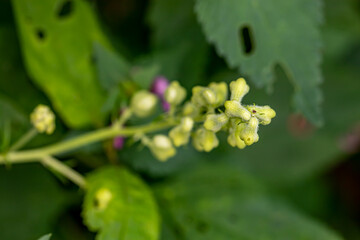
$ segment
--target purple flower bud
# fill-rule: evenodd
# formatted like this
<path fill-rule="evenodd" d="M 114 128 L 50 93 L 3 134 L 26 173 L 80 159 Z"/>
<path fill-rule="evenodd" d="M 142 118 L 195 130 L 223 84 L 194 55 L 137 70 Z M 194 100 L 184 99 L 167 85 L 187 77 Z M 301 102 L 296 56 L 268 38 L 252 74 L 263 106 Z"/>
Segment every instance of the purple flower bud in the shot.
<path fill-rule="evenodd" d="M 125 140 L 125 138 L 123 137 L 115 137 L 113 140 L 113 146 L 114 148 L 119 150 L 123 148 Z"/>
<path fill-rule="evenodd" d="M 165 112 L 168 112 L 170 109 L 170 104 L 164 100 L 162 100 L 161 104 L 162 102 L 162 107 Z"/>
<path fill-rule="evenodd" d="M 159 76 L 155 78 L 152 84 L 151 89 L 150 91 L 156 95 L 161 99 L 163 99 L 164 94 L 166 90 L 169 85 L 169 81 L 164 77 L 163 76 Z"/>

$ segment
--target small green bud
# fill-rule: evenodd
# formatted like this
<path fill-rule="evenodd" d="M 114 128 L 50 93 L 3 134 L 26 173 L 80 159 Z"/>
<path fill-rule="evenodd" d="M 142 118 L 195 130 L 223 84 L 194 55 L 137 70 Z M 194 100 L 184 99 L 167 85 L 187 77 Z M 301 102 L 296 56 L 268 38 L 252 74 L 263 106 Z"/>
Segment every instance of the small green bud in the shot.
<path fill-rule="evenodd" d="M 205 130 L 206 129 L 212 131 L 217 132 L 226 124 L 228 123 L 229 119 L 227 115 L 223 113 L 219 113 L 221 114 L 208 114 L 204 123 Z"/>
<path fill-rule="evenodd" d="M 221 105 L 226 101 L 228 92 L 228 88 L 226 83 L 225 82 L 215 83 L 214 82 L 209 84 L 209 88 L 213 90 L 215 92 L 216 96 L 216 100 L 214 105 L 216 106 L 216 107 Z"/>
<path fill-rule="evenodd" d="M 246 147 L 246 145 L 244 141 L 239 136 L 241 131 L 243 127 L 241 123 L 240 125 L 235 125 L 235 126 L 230 128 L 229 130 L 229 134 L 227 140 L 230 146 L 231 145 L 233 147 L 237 147 L 240 149 L 242 149 Z"/>
<path fill-rule="evenodd" d="M 158 100 L 156 96 L 153 94 L 145 90 L 141 90 L 141 91 L 136 92 L 134 96 L 132 97 L 130 105 L 131 110 L 136 116 L 141 117 L 146 117 L 152 114 L 155 109 Z"/>
<path fill-rule="evenodd" d="M 251 117 L 251 118 L 248 123 L 243 123 L 239 125 L 243 125 L 243 127 L 240 132 L 240 138 L 244 141 L 246 145 L 250 145 L 259 140 L 258 131 L 259 120 L 255 117 Z"/>
<path fill-rule="evenodd" d="M 251 113 L 237 101 L 232 100 L 230 101 L 226 101 L 224 105 L 225 107 L 225 112 L 228 117 L 234 117 L 244 119 L 242 120 L 246 121 L 250 120 L 251 116 Z"/>
<path fill-rule="evenodd" d="M 192 118 L 188 117 L 184 117 L 183 119 L 182 117 L 181 124 L 182 125 L 180 125 L 183 131 L 186 132 L 191 132 L 192 129 L 194 124 L 194 120 Z"/>
<path fill-rule="evenodd" d="M 167 136 L 163 135 L 155 135 L 152 140 L 148 145 L 148 146 L 153 154 L 157 159 L 161 161 L 165 161 L 169 158 L 174 156 L 176 154 L 176 150 L 173 146 L 170 139 Z"/>
<path fill-rule="evenodd" d="M 181 122 L 181 124 L 173 128 L 169 133 L 169 135 L 173 142 L 176 147 L 187 144 L 189 141 L 191 131 L 193 127 L 194 122 L 192 118 L 188 117 L 184 117 Z"/>
<path fill-rule="evenodd" d="M 212 131 L 206 130 L 205 128 L 201 127 L 194 133 L 193 140 L 193 144 L 196 150 L 197 149 L 199 151 L 204 151 L 209 152 L 213 149 L 217 147 L 219 144 L 219 142 L 217 138 L 215 133 Z"/>
<path fill-rule="evenodd" d="M 185 99 L 186 95 L 186 91 L 177 81 L 173 81 L 166 90 L 164 96 L 166 101 L 171 105 L 178 105 Z"/>
<path fill-rule="evenodd" d="M 244 78 L 240 78 L 235 81 L 233 81 L 230 83 L 230 87 L 231 95 L 230 99 L 234 101 L 241 102 L 242 98 L 248 93 L 250 88 L 249 87 L 246 83 L 245 79 Z"/>
<path fill-rule="evenodd" d="M 199 111 L 198 112 L 198 107 L 196 106 L 191 102 L 186 102 L 183 107 L 183 115 L 185 116 L 189 116 L 194 117 L 198 115 Z"/>
<path fill-rule="evenodd" d="M 54 132 L 55 128 L 55 116 L 54 114 L 49 107 L 44 105 L 40 104 L 34 110 L 31 114 L 30 119 L 33 125 L 37 130 L 38 132 L 43 133 L 51 134 Z"/>
<path fill-rule="evenodd" d="M 275 117 L 276 116 L 276 112 L 271 108 L 268 106 L 262 106 L 250 105 L 245 107 L 250 111 L 253 116 L 257 117 L 262 125 L 267 125 L 271 123 L 271 119 Z"/>
<path fill-rule="evenodd" d="M 204 106 L 205 107 L 209 107 L 213 106 L 216 102 L 216 93 L 211 89 L 206 87 L 196 86 L 192 89 L 192 92 L 193 94 L 191 100 L 193 104 L 200 107 Z"/>

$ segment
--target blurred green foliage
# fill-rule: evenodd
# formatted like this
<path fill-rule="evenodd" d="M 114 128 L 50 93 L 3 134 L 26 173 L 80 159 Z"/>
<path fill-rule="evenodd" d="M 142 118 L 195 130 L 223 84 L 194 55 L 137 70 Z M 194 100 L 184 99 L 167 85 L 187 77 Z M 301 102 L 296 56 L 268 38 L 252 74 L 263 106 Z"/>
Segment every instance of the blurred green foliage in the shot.
<path fill-rule="evenodd" d="M 261 129 L 260 143 L 243 150 L 234 149 L 223 143 L 210 154 L 198 153 L 189 146 L 179 149 L 177 156 L 165 163 L 156 161 L 147 150 L 128 139 L 124 150 L 118 152 L 103 150 L 101 145 L 95 145 L 61 156 L 78 161 L 76 169 L 85 174 L 107 163 L 112 155 L 121 166 L 102 168 L 89 175 L 89 186 L 86 192 L 83 215 L 86 224 L 91 231 L 99 231 L 96 239 L 158 239 L 161 230 L 161 239 L 307 239 L 311 240 L 324 239 L 359 239 L 359 224 L 349 215 L 336 213 L 333 209 L 335 190 L 327 175 L 351 154 L 340 147 L 339 141 L 359 123 L 360 81 L 360 6 L 357 0 L 236 1 L 192 0 L 177 1 L 173 0 L 131 1 L 38 0 L 34 1 L 0 1 L 0 147 L 4 148 L 28 129 L 28 114 L 39 103 L 52 104 L 57 115 L 57 132 L 53 138 L 38 137 L 29 146 L 42 145 L 78 134 L 78 130 L 109 124 L 135 90 L 149 87 L 154 77 L 160 74 L 172 80 L 178 80 L 189 90 L 196 85 L 217 81 L 229 82 L 242 75 L 249 77 L 252 90 L 243 100 L 247 103 L 270 104 L 278 113 L 270 127 Z M 60 182 L 38 164 L 27 164 L 22 166 L 9 166 L 0 168 L 0 239 L 24 240 L 37 238 L 53 231 L 52 239 L 94 239 L 79 217 L 81 205 L 71 185 Z M 102 188 L 111 188 L 115 194 L 111 207 L 102 213 L 96 206 L 96 192 Z M 250 39 L 244 38 L 243 26 L 249 27 Z M 270 96 L 260 85 L 272 90 Z M 70 224 L 64 224 L 63 218 L 72 220 Z M 314 127 L 323 120 L 324 124 L 321 128 Z M 75 213 L 69 210 L 70 205 L 76 209 Z M 335 227 L 340 234 L 334 233 L 331 227 Z M 225 144 L 225 136 L 220 137 Z"/>

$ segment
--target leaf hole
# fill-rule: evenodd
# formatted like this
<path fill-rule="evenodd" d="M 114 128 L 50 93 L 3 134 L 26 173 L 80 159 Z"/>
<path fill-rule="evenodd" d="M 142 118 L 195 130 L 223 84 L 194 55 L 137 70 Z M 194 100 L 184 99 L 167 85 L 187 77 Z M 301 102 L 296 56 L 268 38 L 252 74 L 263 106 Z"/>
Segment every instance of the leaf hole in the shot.
<path fill-rule="evenodd" d="M 252 29 L 251 30 L 250 26 L 245 25 L 240 29 L 240 33 L 241 44 L 243 51 L 245 55 L 249 55 L 253 54 L 255 46 Z"/>
<path fill-rule="evenodd" d="M 35 33 L 37 38 L 41 41 L 44 41 L 46 37 L 46 34 L 44 30 L 40 28 L 36 29 Z"/>
<path fill-rule="evenodd" d="M 73 6 L 74 4 L 72 0 L 67 0 L 63 2 L 60 7 L 57 13 L 57 17 L 61 19 L 62 18 L 64 18 L 70 16 L 70 15 L 73 11 Z"/>

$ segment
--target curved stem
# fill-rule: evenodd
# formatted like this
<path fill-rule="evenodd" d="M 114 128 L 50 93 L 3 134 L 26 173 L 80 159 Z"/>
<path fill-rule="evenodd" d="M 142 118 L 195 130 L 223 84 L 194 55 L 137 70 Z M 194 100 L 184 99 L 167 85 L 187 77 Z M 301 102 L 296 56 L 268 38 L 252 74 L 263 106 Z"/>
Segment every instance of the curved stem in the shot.
<path fill-rule="evenodd" d="M 47 156 L 41 159 L 41 163 L 50 168 L 58 172 L 76 184 L 80 187 L 84 189 L 86 186 L 86 181 L 84 177 L 80 174 L 71 168 L 64 164 L 58 160 L 50 156 Z"/>
<path fill-rule="evenodd" d="M 25 134 L 16 142 L 10 147 L 9 151 L 14 151 L 19 149 L 23 147 L 33 138 L 37 135 L 38 131 L 34 128 L 32 128 Z"/>
<path fill-rule="evenodd" d="M 6 162 L 13 163 L 33 162 L 43 158 L 47 156 L 55 155 L 67 152 L 83 146 L 88 144 L 100 141 L 117 136 L 128 136 L 145 133 L 152 132 L 167 128 L 175 125 L 177 123 L 174 121 L 163 122 L 153 123 L 141 126 L 122 128 L 118 126 L 114 126 L 96 130 L 92 132 L 58 143 L 52 145 L 39 148 L 31 150 L 27 150 L 16 152 L 9 152 L 5 155 L 0 155 L 0 164 L 5 164 Z"/>

